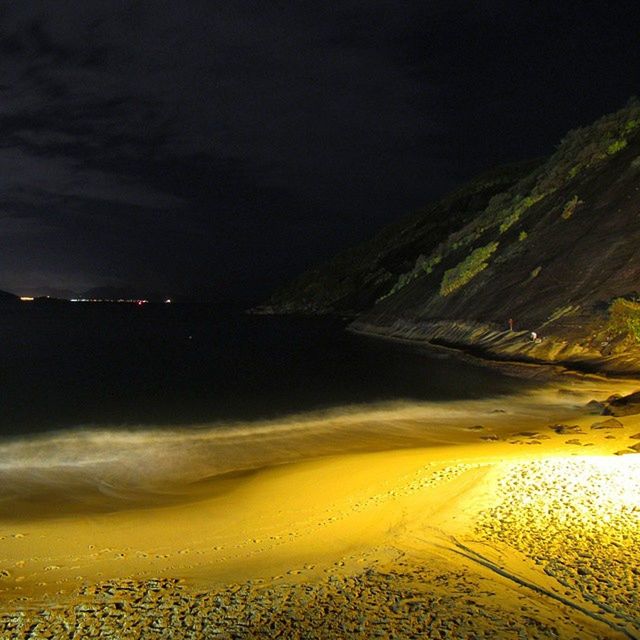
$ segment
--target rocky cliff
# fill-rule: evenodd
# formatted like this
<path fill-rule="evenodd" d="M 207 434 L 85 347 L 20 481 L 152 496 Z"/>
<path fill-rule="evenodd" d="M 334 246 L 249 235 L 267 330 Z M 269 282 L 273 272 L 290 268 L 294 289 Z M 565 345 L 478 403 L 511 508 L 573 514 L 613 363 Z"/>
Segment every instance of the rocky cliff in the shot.
<path fill-rule="evenodd" d="M 640 372 L 640 169 L 640 103 L 634 100 L 621 110 L 598 120 L 593 125 L 570 132 L 548 160 L 496 193 L 485 192 L 469 207 L 454 193 L 451 202 L 459 203 L 452 220 L 453 231 L 435 245 L 415 228 L 405 227 L 380 250 L 381 255 L 403 235 L 414 239 L 417 256 L 411 268 L 398 275 L 392 271 L 375 291 L 376 300 L 352 323 L 353 330 L 380 335 L 466 347 L 493 357 L 524 360 L 563 362 L 589 369 L 617 372 Z M 445 207 L 432 209 L 423 225 L 434 224 L 437 217 L 450 215 Z"/>
<path fill-rule="evenodd" d="M 407 278 L 411 278 L 414 268 L 423 262 L 426 254 L 430 253 L 453 232 L 462 228 L 482 212 L 494 196 L 510 188 L 542 163 L 542 159 L 499 167 L 488 171 L 440 200 L 385 228 L 370 240 L 342 253 L 329 262 L 305 273 L 275 293 L 260 311 L 270 313 L 337 314 L 354 315 L 372 307 L 377 300 L 403 284 Z"/>

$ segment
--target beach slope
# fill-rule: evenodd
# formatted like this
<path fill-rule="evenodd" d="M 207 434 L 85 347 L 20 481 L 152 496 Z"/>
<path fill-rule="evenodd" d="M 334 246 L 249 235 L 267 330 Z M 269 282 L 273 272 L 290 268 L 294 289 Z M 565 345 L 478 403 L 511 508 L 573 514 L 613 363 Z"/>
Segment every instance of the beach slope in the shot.
<path fill-rule="evenodd" d="M 554 422 L 547 406 L 528 411 L 526 420 L 507 409 L 480 407 L 464 420 L 438 427 L 437 436 L 423 446 L 327 455 L 184 484 L 179 499 L 132 502 L 125 508 L 99 507 L 95 501 L 67 508 L 47 509 L 32 495 L 3 509 L 0 524 L 0 638 L 375 638 L 640 638 L 640 506 L 640 421 L 636 415 L 613 419 L 588 413 L 579 395 L 562 405 L 571 424 Z M 420 428 L 411 413 L 412 429 Z"/>

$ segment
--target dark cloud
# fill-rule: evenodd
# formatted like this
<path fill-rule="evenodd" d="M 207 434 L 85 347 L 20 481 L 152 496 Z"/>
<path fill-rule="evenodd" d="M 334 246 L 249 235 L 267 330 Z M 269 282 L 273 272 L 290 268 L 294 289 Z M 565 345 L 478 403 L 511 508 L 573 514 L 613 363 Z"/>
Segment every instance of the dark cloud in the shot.
<path fill-rule="evenodd" d="M 635 64 L 637 12 L 632 4 L 488 1 L 478 2 L 359 1 L 286 3 L 194 0 L 177 4 L 163 0 L 108 3 L 87 0 L 59 3 L 27 0 L 3 6 L 0 16 L 0 288 L 34 291 L 48 286 L 73 288 L 129 282 L 185 293 L 191 290 L 244 291 L 259 295 L 295 271 L 367 236 L 378 226 L 422 204 L 487 165 L 549 152 L 564 131 L 619 106 L 636 90 L 639 72 Z"/>

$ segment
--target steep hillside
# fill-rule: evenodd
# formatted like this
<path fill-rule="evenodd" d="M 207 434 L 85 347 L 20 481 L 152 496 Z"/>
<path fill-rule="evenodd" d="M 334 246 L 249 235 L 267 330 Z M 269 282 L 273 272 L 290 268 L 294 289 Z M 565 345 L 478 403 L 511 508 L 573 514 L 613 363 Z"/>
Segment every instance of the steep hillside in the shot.
<path fill-rule="evenodd" d="M 392 292 L 384 296 L 353 324 L 355 331 L 468 346 L 492 355 L 510 358 L 568 362 L 587 368 L 620 372 L 640 371 L 640 157 L 640 103 L 634 100 L 619 112 L 606 116 L 592 125 L 569 133 L 547 163 L 491 199 L 485 210 L 420 258 L 413 269 L 397 279 Z M 542 339 L 532 341 L 531 330 Z M 513 320 L 513 332 L 509 327 L 509 319 Z"/>
<path fill-rule="evenodd" d="M 450 233 L 460 229 L 482 212 L 494 196 L 510 188 L 542 163 L 538 160 L 501 167 L 487 172 L 439 201 L 384 229 L 372 239 L 339 255 L 333 260 L 306 273 L 273 295 L 261 311 L 277 313 L 337 313 L 352 314 L 371 307 L 376 301 L 413 277 L 414 269 L 421 269 L 427 255 L 448 237 Z"/>

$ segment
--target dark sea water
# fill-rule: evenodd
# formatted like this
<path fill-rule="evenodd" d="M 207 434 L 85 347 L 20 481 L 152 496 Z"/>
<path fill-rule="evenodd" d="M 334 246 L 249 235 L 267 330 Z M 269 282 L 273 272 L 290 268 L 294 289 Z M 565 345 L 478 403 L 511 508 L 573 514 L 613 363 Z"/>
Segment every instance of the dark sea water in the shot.
<path fill-rule="evenodd" d="M 142 307 L 102 304 L 0 305 L 0 436 L 10 436 L 81 427 L 162 427 L 271 419 L 308 411 L 399 400 L 434 401 L 481 398 L 515 392 L 529 384 L 441 353 L 422 352 L 412 347 L 349 334 L 339 320 L 254 316 L 204 305 L 149 305 Z"/>

